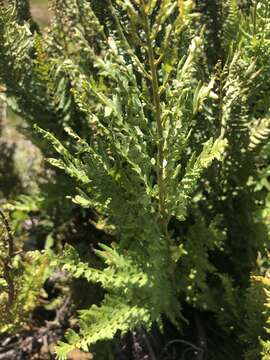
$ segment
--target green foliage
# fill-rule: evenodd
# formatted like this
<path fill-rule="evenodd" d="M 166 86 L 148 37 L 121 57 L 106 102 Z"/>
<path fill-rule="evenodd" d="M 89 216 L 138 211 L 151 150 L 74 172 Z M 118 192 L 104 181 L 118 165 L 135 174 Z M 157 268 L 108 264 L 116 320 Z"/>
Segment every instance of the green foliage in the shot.
<path fill-rule="evenodd" d="M 66 359 L 72 349 L 79 348 L 85 351 L 98 340 L 110 340 L 117 334 L 143 327 L 149 330 L 155 322 L 161 328 L 165 317 L 178 327 L 182 325 L 186 305 L 202 313 L 211 311 L 216 325 L 228 338 L 237 336 L 242 355 L 255 360 L 262 349 L 257 337 L 262 336 L 265 355 L 268 344 L 264 331 L 263 292 L 254 284 L 250 284 L 250 273 L 257 271 L 258 251 L 264 255 L 268 248 L 268 235 L 262 208 L 267 202 L 267 184 L 269 153 L 267 146 L 270 131 L 269 122 L 270 95 L 269 40 L 270 6 L 267 0 L 254 1 L 249 10 L 240 8 L 236 0 L 216 3 L 213 10 L 209 4 L 206 25 L 194 1 L 118 0 L 105 2 L 102 10 L 99 1 L 69 0 L 64 2 L 53 0 L 54 19 L 45 34 L 37 34 L 31 26 L 21 19 L 27 19 L 18 3 L 0 7 L 0 78 L 7 88 L 8 101 L 15 111 L 25 117 L 29 125 L 28 134 L 42 150 L 51 165 L 58 168 L 53 176 L 56 192 L 56 200 L 48 190 L 43 188 L 33 201 L 24 197 L 13 203 L 14 209 L 29 212 L 46 207 L 49 200 L 53 207 L 68 194 L 75 205 L 94 212 L 97 224 L 103 223 L 115 240 L 110 246 L 102 244 L 94 253 L 104 261 L 102 266 L 82 261 L 74 247 L 66 246 L 56 262 L 76 278 L 82 277 L 101 286 L 106 291 L 101 303 L 79 312 L 80 331 L 68 330 L 65 342 L 60 342 L 57 348 L 58 359 Z M 209 348 L 210 358 L 223 359 L 221 349 Z M 215 14 L 219 14 L 218 34 L 214 36 L 211 22 Z M 211 39 L 220 44 L 218 48 L 211 48 Z M 208 58 L 214 52 L 214 61 Z M 67 210 L 65 217 L 71 216 Z"/>
<path fill-rule="evenodd" d="M 154 5 L 140 4 L 137 9 L 130 3 L 120 1 L 117 7 L 110 6 L 116 29 L 115 37 L 109 37 L 101 42 L 106 51 L 96 56 L 92 47 L 83 44 L 95 66 L 95 73 L 89 76 L 75 61 L 70 59 L 64 62 L 63 68 L 74 77 L 72 90 L 75 101 L 96 129 L 90 142 L 86 142 L 67 127 L 66 132 L 73 138 L 78 151 L 75 156 L 51 134 L 43 130 L 37 129 L 53 146 L 55 151 L 61 155 L 62 159 L 49 159 L 51 164 L 64 170 L 78 182 L 79 194 L 73 200 L 85 207 L 93 207 L 100 213 L 107 216 L 116 228 L 116 235 L 119 239 L 115 260 L 108 254 L 110 262 L 104 273 L 94 272 L 88 276 L 88 280 L 101 283 L 108 291 L 101 308 L 92 308 L 83 315 L 89 314 L 96 324 L 89 328 L 82 317 L 80 337 L 67 335 L 70 346 L 61 345 L 57 353 L 63 357 L 72 346 L 84 349 L 99 339 L 110 339 L 119 330 L 123 332 L 142 325 L 149 328 L 153 322 L 160 322 L 163 313 L 174 321 L 179 308 L 176 304 L 172 279 L 175 269 L 173 240 L 168 232 L 168 225 L 172 217 L 184 221 L 188 206 L 204 169 L 210 166 L 214 159 L 220 160 L 226 146 L 224 139 L 207 140 L 199 153 L 194 151 L 189 160 L 181 165 L 181 154 L 186 150 L 195 115 L 204 109 L 204 101 L 213 95 L 214 79 L 204 84 L 200 80 L 200 74 L 196 68 L 197 56 L 201 51 L 202 35 L 185 34 L 189 22 L 188 7 L 181 13 L 176 3 L 164 2 L 156 15 L 152 14 Z M 181 49 L 168 57 L 169 46 L 177 43 L 180 37 L 193 36 L 188 52 Z M 141 42 L 146 51 L 137 55 L 128 37 L 134 35 L 134 28 L 139 35 L 133 42 Z M 100 324 L 100 313 L 112 310 L 112 302 L 118 310 L 108 317 L 108 325 Z M 128 26 L 124 29 L 118 16 L 120 11 L 126 11 L 131 30 Z M 159 42 L 160 31 L 167 33 L 156 49 L 152 45 L 153 41 Z M 149 22 L 152 15 L 159 27 L 149 28 Z M 84 274 L 85 270 L 77 263 L 73 271 Z M 166 23 L 171 15 L 175 18 L 172 24 Z M 95 20 L 95 15 L 89 7 L 89 15 Z M 123 255 L 128 251 L 130 262 Z M 148 84 L 152 87 L 152 91 L 148 91 Z M 159 75 L 162 80 L 159 86 Z M 181 60 L 177 63 L 178 56 Z"/>
<path fill-rule="evenodd" d="M 154 272 L 153 265 L 149 263 L 147 264 L 140 259 L 140 263 L 134 263 L 133 258 L 138 254 L 120 255 L 118 249 L 100 245 L 102 249 L 96 251 L 100 257 L 102 257 L 107 266 L 103 271 L 91 268 L 86 263 L 81 263 L 77 254 L 72 248 L 66 248 L 64 257 L 60 260 L 65 264 L 64 269 L 68 270 L 75 278 L 83 276 L 89 281 L 100 283 L 110 293 L 105 296 L 100 307 L 94 305 L 89 309 L 80 311 L 80 333 L 76 334 L 71 329 L 66 335 L 69 345 L 64 343 L 60 343 L 57 352 L 60 358 L 66 358 L 67 354 L 75 347 L 87 351 L 89 346 L 94 343 L 101 340 L 112 339 L 117 331 L 124 333 L 136 328 L 143 326 L 149 329 L 153 322 L 157 321 L 161 324 L 161 314 L 166 313 L 172 317 L 177 308 L 177 302 L 173 303 L 170 286 L 166 284 L 166 277 Z"/>
<path fill-rule="evenodd" d="M 253 281 L 258 284 L 254 285 L 264 290 L 264 296 L 258 297 L 260 298 L 256 297 L 257 301 L 263 299 L 264 301 L 264 305 L 263 303 L 264 308 L 260 307 L 261 310 L 262 308 L 262 312 L 259 317 L 263 317 L 263 322 L 264 320 L 265 327 L 262 332 L 262 329 L 261 331 L 262 335 L 260 337 L 260 346 L 262 358 L 262 360 L 268 360 L 270 355 L 270 344 L 269 340 L 264 340 L 269 338 L 269 331 L 268 327 L 269 321 L 269 314 L 270 316 L 269 309 L 269 295 L 270 297 L 269 289 L 270 283 L 269 279 L 267 274 L 266 276 L 255 276 Z M 257 353 L 253 358 L 256 358 Z M 259 332 L 258 335 L 259 337 Z"/>
<path fill-rule="evenodd" d="M 12 231 L 9 226 L 8 221 L 5 215 L 1 212 L 1 223 L 0 260 L 0 289 L 1 287 L 0 304 L 1 317 L 0 324 L 0 333 L 14 332 L 22 327 L 26 321 L 29 321 L 28 317 L 34 309 L 38 303 L 38 297 L 42 292 L 44 283 L 52 271 L 51 262 L 51 255 L 48 251 L 44 254 L 37 251 L 29 252 L 22 255 L 15 252 L 15 245 Z"/>

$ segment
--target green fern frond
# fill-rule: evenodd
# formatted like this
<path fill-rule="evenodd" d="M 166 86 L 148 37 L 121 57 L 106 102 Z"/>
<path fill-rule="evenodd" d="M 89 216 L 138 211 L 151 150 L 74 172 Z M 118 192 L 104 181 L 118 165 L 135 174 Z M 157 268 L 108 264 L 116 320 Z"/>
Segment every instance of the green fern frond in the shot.
<path fill-rule="evenodd" d="M 145 264 L 141 258 L 141 270 L 131 257 L 131 254 L 127 256 L 118 252 L 118 250 L 101 244 L 102 250 L 96 251 L 98 255 L 102 257 L 107 266 L 103 271 L 90 268 L 87 264 L 80 262 L 79 256 L 74 249 L 70 247 L 66 247 L 64 255 L 60 261 L 65 270 L 69 271 L 74 277 L 85 277 L 89 281 L 97 283 L 101 283 L 103 287 L 109 291 L 100 306 L 93 305 L 89 310 L 84 310 L 79 312 L 80 324 L 80 330 L 79 335 L 72 330 L 67 332 L 66 337 L 68 345 L 62 342 L 58 344 L 56 351 L 59 359 L 62 359 L 70 351 L 75 348 L 87 351 L 91 345 L 101 340 L 108 340 L 113 338 L 116 332 L 125 333 L 130 330 L 140 327 L 150 328 L 153 322 L 160 322 L 160 314 L 164 313 L 168 316 L 175 316 L 173 306 L 169 280 L 163 277 L 161 286 L 161 278 L 157 271 L 154 264 Z M 166 287 L 166 296 L 163 296 Z M 137 254 L 133 254 L 135 259 Z M 171 295 L 167 298 L 168 293 Z"/>
<path fill-rule="evenodd" d="M 254 121 L 250 128 L 250 138 L 249 149 L 253 151 L 254 150 L 262 147 L 266 142 L 269 138 L 270 134 L 270 118 L 266 118 L 260 119 L 256 121 Z"/>
<path fill-rule="evenodd" d="M 227 12 L 227 16 L 223 27 L 223 36 L 224 46 L 227 47 L 231 47 L 233 42 L 234 45 L 236 42 L 239 31 L 239 28 L 241 13 L 239 10 L 238 0 L 227 0 L 227 2 L 224 2 L 223 6 L 225 11 Z"/>
<path fill-rule="evenodd" d="M 67 332 L 66 337 L 68 344 L 61 342 L 56 348 L 57 357 L 59 360 L 66 359 L 69 352 L 74 348 L 81 349 L 88 352 L 90 346 L 101 340 L 111 340 L 115 335 L 117 330 L 118 331 L 123 334 L 139 326 L 144 325 L 148 327 L 151 325 L 151 316 L 148 309 L 141 306 L 130 306 L 125 303 L 120 304 L 118 298 L 114 299 L 112 296 L 105 298 L 100 307 L 94 306 L 91 309 L 80 311 L 80 333 L 78 334 L 71 330 Z"/>
<path fill-rule="evenodd" d="M 187 166 L 184 177 L 182 178 L 180 182 L 170 189 L 168 191 L 169 197 L 167 201 L 168 212 L 175 216 L 180 220 L 184 220 L 186 215 L 187 207 L 191 197 L 195 190 L 198 182 L 201 177 L 204 170 L 211 164 L 214 159 L 221 160 L 224 155 L 225 150 L 227 145 L 227 141 L 223 139 L 217 139 L 214 143 L 211 138 L 205 145 L 200 155 L 193 154 Z"/>
<path fill-rule="evenodd" d="M 270 306 L 270 290 L 269 292 L 270 284 L 270 279 L 266 276 L 253 276 L 252 279 L 254 282 L 262 285 L 264 289 L 265 293 L 265 305 L 264 303 L 265 310 L 263 314 L 264 318 L 267 318 L 265 326 L 265 331 L 267 335 L 264 334 L 264 338 L 260 338 L 260 344 L 262 348 L 262 351 L 260 355 L 262 356 L 262 360 L 269 360 L 270 356 L 270 348 L 269 333 L 270 333 L 269 329 L 269 325 L 270 321 L 269 322 L 270 310 L 269 312 Z"/>

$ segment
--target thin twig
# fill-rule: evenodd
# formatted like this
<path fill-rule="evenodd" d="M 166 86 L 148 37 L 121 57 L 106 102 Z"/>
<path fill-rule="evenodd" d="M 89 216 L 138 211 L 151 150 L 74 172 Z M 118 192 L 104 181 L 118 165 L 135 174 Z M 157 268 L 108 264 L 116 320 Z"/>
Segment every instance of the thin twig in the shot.
<path fill-rule="evenodd" d="M 155 355 L 154 351 L 149 340 L 148 339 L 147 335 L 144 331 L 142 336 L 147 347 L 151 360 L 157 360 L 156 356 Z"/>
<path fill-rule="evenodd" d="M 202 323 L 198 313 L 195 313 L 195 323 L 197 328 L 198 334 L 198 338 L 197 342 L 198 346 L 201 350 L 199 353 L 198 351 L 197 360 L 203 360 L 207 351 L 207 341 L 205 331 Z"/>
<path fill-rule="evenodd" d="M 11 259 L 12 258 L 14 251 L 14 240 L 12 231 L 7 218 L 4 213 L 0 210 L 0 215 L 1 217 L 7 232 L 8 238 L 8 255 Z"/>
<path fill-rule="evenodd" d="M 15 289 L 12 276 L 11 274 L 12 266 L 12 259 L 14 255 L 14 240 L 11 228 L 9 224 L 9 222 L 4 213 L 0 210 L 0 216 L 1 218 L 7 233 L 7 237 L 6 239 L 4 235 L 4 242 L 8 249 L 8 253 L 6 257 L 3 259 L 3 277 L 7 284 L 8 288 L 8 301 L 6 305 L 6 310 L 9 315 L 13 302 L 14 304 L 15 296 Z"/>
<path fill-rule="evenodd" d="M 162 352 L 161 357 L 167 351 L 170 346 L 177 343 L 188 346 L 190 350 L 193 350 L 199 353 L 202 353 L 203 351 L 204 350 L 194 344 L 188 341 L 179 339 L 175 339 L 167 343 Z M 184 354 L 182 355 L 185 355 L 185 351 Z"/>
<path fill-rule="evenodd" d="M 61 324 L 65 315 L 66 309 L 70 303 L 71 297 L 70 295 L 67 295 L 64 300 L 60 308 L 57 310 L 55 320 L 53 321 L 59 322 L 57 323 Z"/>

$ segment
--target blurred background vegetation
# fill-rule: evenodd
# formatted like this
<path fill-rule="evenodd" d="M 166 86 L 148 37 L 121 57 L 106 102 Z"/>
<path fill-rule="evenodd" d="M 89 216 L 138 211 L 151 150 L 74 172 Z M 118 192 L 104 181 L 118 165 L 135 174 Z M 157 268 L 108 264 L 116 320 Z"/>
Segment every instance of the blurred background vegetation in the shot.
<path fill-rule="evenodd" d="M 2 156 L 0 162 L 0 197 L 3 202 L 5 198 L 11 198 L 20 193 L 32 194 L 37 191 L 37 182 L 36 184 L 37 175 L 41 172 L 43 161 L 40 151 L 28 140 L 22 135 L 25 124 L 23 120 L 17 116 L 9 109 L 7 109 L 7 119 L 1 124 L 0 133 L 0 148 Z M 30 0 L 31 11 L 34 18 L 42 28 L 46 27 L 49 23 L 51 14 L 50 14 L 48 2 L 47 0 Z M 6 165 L 9 164 L 9 171 L 6 170 Z"/>
<path fill-rule="evenodd" d="M 42 26 L 46 26 L 48 23 L 50 17 L 50 13 L 48 7 L 48 1 L 46 0 L 30 0 L 30 2 L 32 9 L 32 14 L 36 21 Z"/>

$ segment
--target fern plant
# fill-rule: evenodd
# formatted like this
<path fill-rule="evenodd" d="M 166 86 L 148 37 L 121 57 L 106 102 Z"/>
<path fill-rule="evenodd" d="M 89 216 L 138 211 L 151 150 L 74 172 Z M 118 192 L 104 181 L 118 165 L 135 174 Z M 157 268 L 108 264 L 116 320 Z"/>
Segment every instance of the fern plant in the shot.
<path fill-rule="evenodd" d="M 76 31 L 77 41 L 93 63 L 94 72 L 90 75 L 83 71 L 83 67 L 74 59 L 67 59 L 62 66 L 63 70 L 70 74 L 73 83 L 72 92 L 79 109 L 86 114 L 92 136 L 91 142 L 87 142 L 76 134 L 70 128 L 66 128 L 67 133 L 73 138 L 77 155 L 70 152 L 51 134 L 41 129 L 37 130 L 53 144 L 54 148 L 63 158 L 50 160 L 51 164 L 63 169 L 79 183 L 79 194 L 73 200 L 85 207 L 92 207 L 114 224 L 118 243 L 113 249 L 106 247 L 99 253 L 105 260 L 107 267 L 103 272 L 92 269 L 70 256 L 69 250 L 64 258 L 64 267 L 77 276 L 84 276 L 89 280 L 101 283 L 108 292 L 101 306 L 81 312 L 80 319 L 81 331 L 77 336 L 72 330 L 67 333 L 68 345 L 61 344 L 57 351 L 60 358 L 65 358 L 74 347 L 85 349 L 98 340 L 112 338 L 119 329 L 123 333 L 140 326 L 150 327 L 155 321 L 161 323 L 161 315 L 165 315 L 175 322 L 179 314 L 174 283 L 176 260 L 181 254 L 180 244 L 171 236 L 168 226 L 173 217 L 182 222 L 185 218 L 189 202 L 203 171 L 216 159 L 220 160 L 226 144 L 224 139 L 207 139 L 200 153 L 192 151 L 185 162 L 181 165 L 182 155 L 187 150 L 196 114 L 204 109 L 204 103 L 207 98 L 216 96 L 213 91 L 214 79 L 203 83 L 197 68 L 197 62 L 202 53 L 202 33 L 191 33 L 189 27 L 192 20 L 191 13 L 192 3 L 167 1 L 161 4 L 141 2 L 137 4 L 126 2 L 109 3 L 111 18 L 112 36 L 107 36 L 90 6 L 88 10 L 89 23 L 95 24 L 101 39 L 98 54 L 80 31 Z M 180 49 L 183 41 L 190 41 L 189 49 Z M 125 24 L 120 21 L 120 13 L 126 13 Z M 170 48 L 175 48 L 176 52 L 170 54 Z M 70 7 L 75 10 L 75 3 Z"/>
<path fill-rule="evenodd" d="M 57 262 L 73 275 L 101 285 L 106 291 L 103 302 L 80 312 L 80 331 L 68 330 L 65 341 L 57 346 L 58 359 L 66 359 L 71 349 L 78 348 L 87 351 L 96 341 L 112 339 L 117 332 L 123 333 L 142 327 L 149 329 L 157 322 L 161 329 L 164 317 L 178 326 L 184 322 L 183 304 L 201 313 L 208 311 L 214 314 L 215 322 L 227 337 L 244 338 L 242 345 L 253 347 L 251 342 L 258 342 L 258 336 L 244 326 L 241 320 L 246 311 L 252 311 L 252 306 L 241 307 L 241 300 L 250 290 L 250 272 L 255 270 L 258 251 L 264 253 L 267 247 L 267 233 L 260 212 L 266 197 L 266 190 L 255 188 L 263 170 L 267 168 L 268 155 L 265 149 L 269 134 L 269 5 L 267 0 L 255 1 L 249 11 L 240 9 L 236 0 L 228 0 L 211 11 L 209 23 L 205 24 L 194 1 L 152 0 L 107 0 L 102 9 L 99 1 L 69 0 L 64 2 L 53 0 L 51 4 L 56 17 L 44 35 L 34 31 L 33 26 L 23 22 L 24 15 L 16 0 L 1 8 L 0 21 L 0 79 L 7 86 L 8 103 L 32 125 L 36 122 L 35 131 L 29 126 L 28 133 L 49 159 L 49 163 L 60 170 L 54 177 L 58 188 L 63 177 L 74 204 L 94 211 L 97 221 L 106 225 L 116 242 L 109 246 L 102 243 L 95 252 L 105 263 L 100 268 L 82 261 L 74 248 L 67 246 Z M 215 62 L 207 57 L 211 52 L 211 19 L 217 11 L 222 21 L 218 26 L 219 49 L 215 49 Z M 218 351 L 220 359 L 227 358 L 226 350 Z M 236 356 L 243 356 L 243 348 L 236 350 Z M 217 359 L 215 351 L 209 355 Z M 60 175 L 63 169 L 68 176 Z"/>
<path fill-rule="evenodd" d="M 0 263 L 1 267 L 0 276 L 0 289 L 1 287 L 0 304 L 1 317 L 0 324 L 0 334 L 14 332 L 21 328 L 28 320 L 28 317 L 37 305 L 39 300 L 38 297 L 42 293 L 44 283 L 47 279 L 52 271 L 51 261 L 52 259 L 48 251 L 42 254 L 37 251 L 29 252 L 23 255 L 16 251 L 14 237 L 13 233 L 6 215 L 0 211 L 1 221 L 0 256 Z"/>

